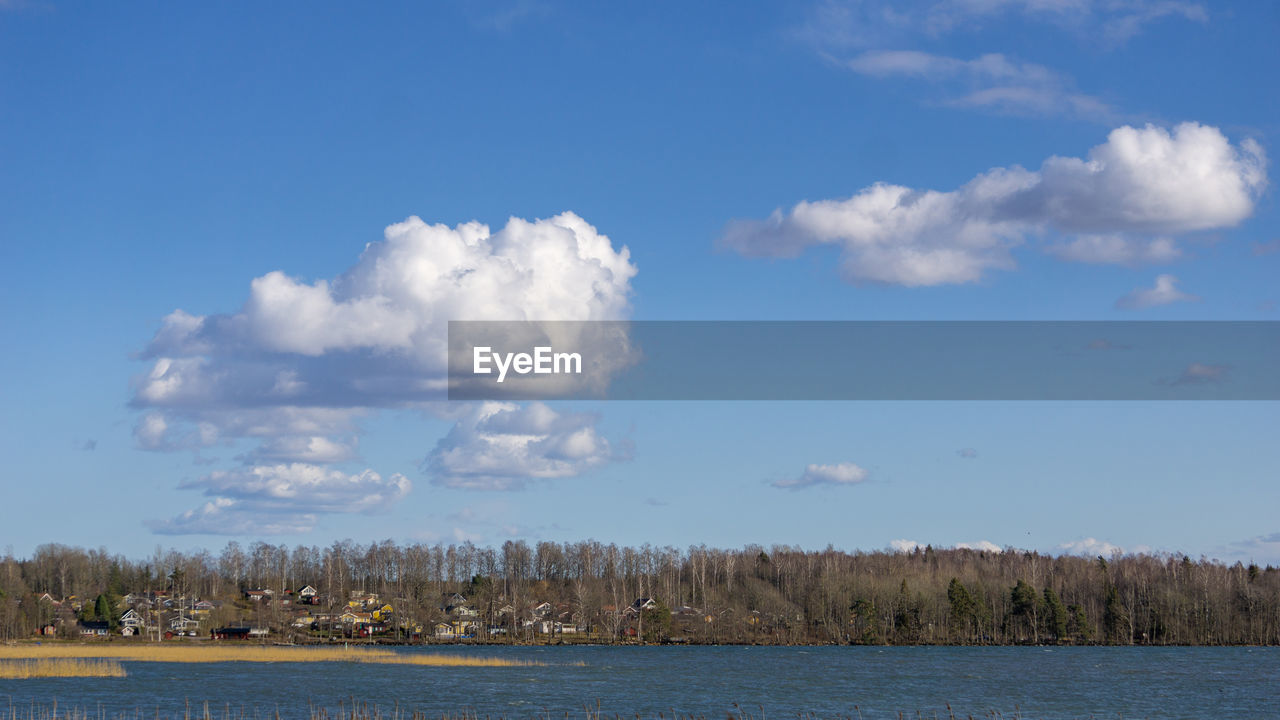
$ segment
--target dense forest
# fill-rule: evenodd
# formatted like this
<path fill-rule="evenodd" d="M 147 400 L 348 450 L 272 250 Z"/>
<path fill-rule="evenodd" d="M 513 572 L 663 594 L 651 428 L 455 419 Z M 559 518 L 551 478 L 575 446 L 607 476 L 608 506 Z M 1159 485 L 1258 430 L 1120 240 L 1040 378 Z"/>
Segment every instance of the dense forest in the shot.
<path fill-rule="evenodd" d="M 341 542 L 325 547 L 230 543 L 219 553 L 157 550 L 150 559 L 130 559 L 102 550 L 43 544 L 26 560 L 7 554 L 0 562 L 0 639 L 28 637 L 50 619 L 50 605 L 74 599 L 105 616 L 127 594 L 163 592 L 232 603 L 250 589 L 272 589 L 279 594 L 310 584 L 329 608 L 340 607 L 357 593 L 374 593 L 393 602 L 400 622 L 432 623 L 449 618 L 445 597 L 462 597 L 483 622 L 516 625 L 537 606 L 548 602 L 597 640 L 786 643 L 944 644 L 1094 643 L 1101 644 L 1280 644 L 1280 569 L 1193 559 L 1181 555 L 1051 556 L 1034 552 L 920 548 L 911 552 L 853 552 L 750 546 L 740 549 L 625 547 L 596 543 L 507 542 L 501 547 Z M 652 598 L 655 606 L 628 614 L 638 598 Z M 513 642 L 521 637 L 513 632 L 495 639 Z"/>

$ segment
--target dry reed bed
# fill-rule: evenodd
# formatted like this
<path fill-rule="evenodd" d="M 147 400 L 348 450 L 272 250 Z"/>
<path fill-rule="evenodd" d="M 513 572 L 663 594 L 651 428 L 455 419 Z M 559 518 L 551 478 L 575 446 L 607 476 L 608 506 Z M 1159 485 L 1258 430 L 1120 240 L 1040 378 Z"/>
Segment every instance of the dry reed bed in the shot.
<path fill-rule="evenodd" d="M 125 677 L 126 673 L 122 665 L 116 660 L 58 659 L 40 658 L 42 659 L 0 660 L 0 679 L 68 678 L 73 677 Z"/>
<path fill-rule="evenodd" d="M 541 666 L 545 663 L 501 658 L 430 654 L 399 653 L 383 649 L 355 647 L 304 647 L 171 644 L 101 644 L 32 644 L 0 646 L 0 660 L 107 659 L 120 661 L 186 663 L 247 662 L 336 662 L 444 667 L 512 667 Z"/>

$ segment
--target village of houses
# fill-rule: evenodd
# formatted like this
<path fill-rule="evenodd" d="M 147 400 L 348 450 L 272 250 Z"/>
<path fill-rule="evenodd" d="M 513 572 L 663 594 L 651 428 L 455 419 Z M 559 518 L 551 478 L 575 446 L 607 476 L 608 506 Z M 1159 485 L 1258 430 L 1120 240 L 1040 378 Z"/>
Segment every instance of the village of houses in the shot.
<path fill-rule="evenodd" d="M 249 589 L 233 602 L 170 595 L 164 591 L 130 593 L 119 600 L 116 620 L 77 620 L 83 606 L 73 597 L 60 602 L 45 592 L 36 601 L 54 610 L 37 635 L 106 639 L 117 637 L 159 640 L 192 639 L 288 642 L 315 642 L 362 639 L 373 642 L 494 642 L 626 640 L 644 636 L 644 622 L 667 626 L 673 620 L 689 623 L 711 622 L 701 611 L 684 605 L 671 612 L 653 598 L 643 597 L 622 608 L 604 606 L 606 623 L 594 625 L 582 622 L 569 604 L 542 602 L 519 609 L 507 603 L 479 610 L 458 592 L 442 596 L 435 622 L 423 622 L 396 609 L 396 601 L 354 590 L 344 602 L 330 603 L 314 587 L 309 585 L 282 594 L 269 589 Z"/>

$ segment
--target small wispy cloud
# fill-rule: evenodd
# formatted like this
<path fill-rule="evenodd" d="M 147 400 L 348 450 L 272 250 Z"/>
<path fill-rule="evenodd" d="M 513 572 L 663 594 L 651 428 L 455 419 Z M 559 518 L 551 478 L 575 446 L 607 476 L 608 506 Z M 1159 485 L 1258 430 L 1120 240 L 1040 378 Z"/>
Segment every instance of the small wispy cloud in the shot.
<path fill-rule="evenodd" d="M 1125 350 L 1131 349 L 1127 345 L 1116 343 L 1105 338 L 1096 338 L 1085 345 L 1085 350 L 1098 351 Z"/>
<path fill-rule="evenodd" d="M 1252 255 L 1256 257 L 1264 256 L 1274 254 L 1280 252 L 1280 238 L 1276 238 L 1271 240 L 1263 242 L 1254 242 L 1251 248 Z"/>
<path fill-rule="evenodd" d="M 1113 233 L 1081 235 L 1066 241 L 1046 246 L 1046 252 L 1062 260 L 1092 264 L 1104 264 L 1133 266 L 1151 264 L 1166 264 L 1182 258 L 1183 253 L 1174 240 L 1166 237 L 1156 238 L 1142 238 Z"/>
<path fill-rule="evenodd" d="M 973 459 L 979 457 L 975 448 L 963 448 L 956 451 L 956 454 L 960 457 L 966 459 Z"/>
<path fill-rule="evenodd" d="M 825 0 L 814 5 L 807 21 L 793 34 L 820 49 L 834 49 L 913 39 L 935 39 L 948 35 L 978 32 L 994 20 L 1013 20 L 1022 23 L 1021 32 L 1035 32 L 1038 27 L 1054 29 L 1074 35 L 1086 44 L 1110 48 L 1119 47 L 1153 24 L 1168 19 L 1205 23 L 1210 18 L 1204 4 L 1182 0 L 928 0 L 904 7 L 903 3 L 890 0 Z"/>
<path fill-rule="evenodd" d="M 867 481 L 870 472 L 854 463 L 846 462 L 835 464 L 809 464 L 803 473 L 797 477 L 782 479 L 772 483 L 773 487 L 795 490 L 821 485 L 836 485 L 843 486 L 854 485 Z"/>
<path fill-rule="evenodd" d="M 933 94 L 924 98 L 927 102 L 1010 115 L 1076 118 L 1096 122 L 1109 122 L 1126 117 L 1101 98 L 1079 90 L 1072 76 L 1036 63 L 1016 60 L 999 53 L 987 53 L 968 59 L 928 53 L 920 48 L 949 35 L 978 34 L 992 21 L 1016 22 L 1018 35 L 1029 36 L 1047 29 L 1071 33 L 1087 45 L 1117 48 L 1152 24 L 1170 17 L 1205 23 L 1209 17 L 1203 4 L 1181 0 L 927 0 L 905 4 L 888 0 L 827 0 L 813 4 L 806 20 L 790 34 L 829 61 L 865 75 L 913 79 L 934 84 Z"/>
<path fill-rule="evenodd" d="M 162 535 L 191 535 L 196 534 L 257 537 L 306 533 L 314 529 L 319 517 L 313 513 L 292 513 L 282 514 L 254 511 L 248 508 L 246 503 L 230 498 L 214 498 L 200 507 L 180 514 L 170 519 L 161 521 L 152 520 L 144 523 L 154 533 Z"/>
<path fill-rule="evenodd" d="M 1270 564 L 1280 564 L 1280 532 L 1258 535 L 1243 540 L 1232 542 L 1225 550 L 1225 554 L 1247 560 Z"/>
<path fill-rule="evenodd" d="M 411 482 L 401 474 L 394 474 L 386 478 L 371 470 L 351 474 L 325 467 L 301 463 L 248 467 L 232 471 L 215 471 L 197 480 L 182 483 L 179 488 L 201 490 L 210 500 L 201 507 L 167 520 L 147 523 L 154 532 L 161 534 L 284 534 L 313 530 L 319 515 L 384 512 L 405 497 L 411 489 Z"/>
<path fill-rule="evenodd" d="M 1221 382 L 1229 372 L 1229 366 L 1220 364 L 1191 363 L 1176 377 L 1164 380 L 1163 383 L 1172 386 L 1190 386 L 1211 384 Z"/>
<path fill-rule="evenodd" d="M 973 542 L 965 542 L 957 543 L 954 547 L 957 549 L 966 549 L 984 552 L 993 552 L 998 553 L 1004 551 L 999 545 L 987 540 L 981 540 Z"/>
<path fill-rule="evenodd" d="M 972 542 L 960 542 L 953 545 L 952 549 L 964 549 L 985 552 L 1003 552 L 1003 548 L 996 544 L 987 540 L 981 540 Z M 903 539 L 896 539 L 889 542 L 889 548 L 896 552 L 910 553 L 928 546 L 915 540 Z M 933 547 L 942 547 L 937 544 Z"/>
<path fill-rule="evenodd" d="M 510 32 L 516 25 L 531 19 L 547 15 L 553 10 L 552 6 L 548 3 L 531 0 L 514 0 L 509 2 L 486 3 L 480 4 L 486 8 L 484 13 L 474 16 L 473 22 L 477 27 L 504 32 Z"/>
<path fill-rule="evenodd" d="M 1079 92 L 1070 77 L 1038 64 L 1017 61 L 999 53 L 989 53 L 968 60 L 912 50 L 876 50 L 865 52 L 848 61 L 846 67 L 860 74 L 884 79 L 893 78 L 914 79 L 930 83 L 943 94 L 934 100 L 944 105 L 988 110 L 1004 114 L 1071 116 L 1106 122 L 1114 120 L 1118 115 L 1102 99 Z"/>
<path fill-rule="evenodd" d="M 1058 548 L 1065 553 L 1074 555 L 1110 557 L 1118 553 L 1124 553 L 1124 548 L 1108 542 L 1091 537 L 1087 537 L 1079 540 L 1062 543 Z"/>
<path fill-rule="evenodd" d="M 1178 277 L 1168 274 L 1157 275 L 1154 286 L 1149 288 L 1136 288 L 1116 301 L 1115 307 L 1119 309 L 1132 310 L 1147 309 L 1182 302 L 1196 302 L 1202 299 L 1198 296 L 1183 292 L 1177 288 Z"/>

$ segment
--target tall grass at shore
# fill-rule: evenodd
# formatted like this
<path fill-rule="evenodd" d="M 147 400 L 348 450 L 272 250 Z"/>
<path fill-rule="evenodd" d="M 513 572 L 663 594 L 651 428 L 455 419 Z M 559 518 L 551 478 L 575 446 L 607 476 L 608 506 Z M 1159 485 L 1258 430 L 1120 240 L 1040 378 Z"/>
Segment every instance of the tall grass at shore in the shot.
<path fill-rule="evenodd" d="M 118 660 L 55 659 L 39 658 L 40 659 L 0 660 L 0 679 L 17 679 L 89 677 L 126 677 L 126 672 Z"/>
<path fill-rule="evenodd" d="M 384 649 L 357 647 L 301 647 L 226 645 L 174 643 L 144 644 L 97 643 L 93 644 L 28 644 L 0 646 L 0 660 L 107 659 L 120 661 L 184 663 L 253 662 L 336 662 L 451 667 L 507 667 L 540 666 L 545 663 L 503 658 L 437 654 L 400 653 Z"/>

